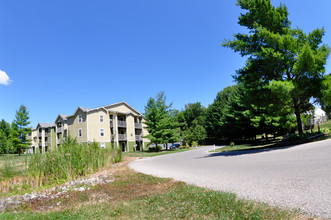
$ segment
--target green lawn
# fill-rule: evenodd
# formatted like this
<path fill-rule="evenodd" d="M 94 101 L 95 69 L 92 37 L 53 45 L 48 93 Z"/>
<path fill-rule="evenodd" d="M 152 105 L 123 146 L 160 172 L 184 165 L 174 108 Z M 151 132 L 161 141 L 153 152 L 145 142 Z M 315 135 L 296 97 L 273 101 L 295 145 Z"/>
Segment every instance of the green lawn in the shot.
<path fill-rule="evenodd" d="M 124 156 L 133 157 L 151 157 L 163 155 L 175 153 L 187 151 L 195 148 L 190 148 L 186 149 L 182 149 L 168 150 L 169 151 L 163 150 L 159 152 L 147 151 L 143 151 L 127 152 L 123 153 Z"/>
<path fill-rule="evenodd" d="M 135 172 L 129 169 L 125 166 L 115 167 L 114 182 L 97 186 L 90 190 L 82 192 L 72 192 L 66 196 L 56 199 L 45 201 L 38 201 L 8 210 L 4 213 L 0 214 L 0 219 L 289 219 L 297 217 L 298 213 L 284 210 L 261 203 L 241 199 L 232 193 L 219 192 L 188 185 L 182 182 L 176 182 L 171 179 L 158 178 Z"/>
<path fill-rule="evenodd" d="M 326 128 L 330 130 L 331 130 L 331 121 L 329 121 L 325 123 L 320 125 L 320 128 Z"/>

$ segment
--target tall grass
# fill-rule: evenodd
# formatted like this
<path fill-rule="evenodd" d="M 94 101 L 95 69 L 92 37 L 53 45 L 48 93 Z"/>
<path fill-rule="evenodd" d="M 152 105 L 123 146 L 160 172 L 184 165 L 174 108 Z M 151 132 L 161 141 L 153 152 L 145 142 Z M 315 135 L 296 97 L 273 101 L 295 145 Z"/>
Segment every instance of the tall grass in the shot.
<path fill-rule="evenodd" d="M 36 153 L 36 154 L 30 156 L 30 159 L 26 163 L 25 175 L 21 177 L 21 184 L 33 188 L 40 186 L 60 183 L 73 180 L 92 173 L 103 167 L 107 166 L 114 163 L 122 161 L 122 153 L 120 148 L 106 148 L 104 149 L 100 148 L 99 144 L 94 142 L 90 144 L 79 144 L 76 140 L 69 137 L 63 142 L 61 146 L 56 149 L 45 154 Z M 7 177 L 11 177 L 11 173 L 13 173 L 13 166 L 5 166 L 4 170 L 8 170 L 6 176 Z M 7 191 L 14 187 L 9 187 Z"/>

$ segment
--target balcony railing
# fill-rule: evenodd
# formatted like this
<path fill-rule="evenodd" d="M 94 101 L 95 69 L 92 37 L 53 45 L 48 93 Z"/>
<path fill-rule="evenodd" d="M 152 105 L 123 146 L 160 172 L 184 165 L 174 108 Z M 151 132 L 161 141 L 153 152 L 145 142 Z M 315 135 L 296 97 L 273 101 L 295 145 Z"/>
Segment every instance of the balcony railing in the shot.
<path fill-rule="evenodd" d="M 58 144 L 58 145 L 62 143 L 62 139 L 58 139 L 57 141 L 56 139 L 56 144 Z"/>
<path fill-rule="evenodd" d="M 120 141 L 124 141 L 127 140 L 127 135 L 125 134 L 119 134 L 118 137 L 119 142 Z"/>
<path fill-rule="evenodd" d="M 114 125 L 113 126 L 113 121 L 111 119 L 110 124 L 111 129 Z"/>
<path fill-rule="evenodd" d="M 56 133 L 62 133 L 62 127 L 58 127 Z"/>
<path fill-rule="evenodd" d="M 42 137 L 42 133 L 40 133 L 42 132 L 38 133 L 38 137 Z"/>
<path fill-rule="evenodd" d="M 140 123 L 135 123 L 135 128 L 138 129 L 142 129 L 142 124 Z"/>
<path fill-rule="evenodd" d="M 126 127 L 126 121 L 118 121 L 118 127 Z"/>
<path fill-rule="evenodd" d="M 135 139 L 138 141 L 141 141 L 142 140 L 142 136 L 140 135 L 135 135 Z"/>

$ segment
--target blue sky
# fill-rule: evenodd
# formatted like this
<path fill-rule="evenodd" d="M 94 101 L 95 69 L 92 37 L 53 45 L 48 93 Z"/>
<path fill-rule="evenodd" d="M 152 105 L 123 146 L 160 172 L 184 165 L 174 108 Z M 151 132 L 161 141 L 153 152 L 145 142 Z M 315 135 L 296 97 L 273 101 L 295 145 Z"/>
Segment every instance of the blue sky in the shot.
<path fill-rule="evenodd" d="M 0 118 L 12 123 L 16 111 L 21 104 L 25 104 L 30 112 L 31 126 L 35 127 L 38 122 L 54 122 L 58 114 L 73 114 L 78 106 L 93 108 L 122 101 L 125 101 L 142 113 L 149 97 L 154 96 L 160 91 L 164 91 L 169 102 L 173 102 L 173 108 L 183 109 L 185 104 L 199 101 L 205 106 L 211 104 L 219 91 L 226 87 L 234 84 L 232 77 L 236 70 L 244 65 L 244 61 L 239 54 L 221 46 L 222 40 L 232 38 L 232 34 L 244 31 L 237 23 L 240 10 L 235 4 L 234 0 L 229 1 L 211 0 L 206 1 L 184 0 L 129 0 L 67 1 L 61 0 L 55 1 L 33 0 L 29 1 L 8 0 L 1 1 L 0 38 L 0 71 L 0 77 L 8 75 L 10 82 L 5 85 L 8 80 L 0 81 Z M 300 27 L 307 33 L 318 27 L 325 27 L 326 32 L 324 43 L 331 45 L 331 0 L 302 1 L 296 0 L 287 1 L 271 0 L 274 5 L 284 2 L 288 6 L 293 27 Z M 327 73 L 331 72 L 330 57 L 327 66 Z"/>

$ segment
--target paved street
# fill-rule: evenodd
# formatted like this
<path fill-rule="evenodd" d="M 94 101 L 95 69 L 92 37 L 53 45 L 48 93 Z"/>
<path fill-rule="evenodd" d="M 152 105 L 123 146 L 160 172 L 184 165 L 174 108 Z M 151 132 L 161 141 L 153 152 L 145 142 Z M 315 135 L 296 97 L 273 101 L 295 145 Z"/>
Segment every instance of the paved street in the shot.
<path fill-rule="evenodd" d="M 137 171 L 160 177 L 169 177 L 202 187 L 207 187 L 216 190 L 233 192 L 243 198 L 248 198 L 266 202 L 272 205 L 288 208 L 299 208 L 307 214 L 320 216 L 326 218 L 331 218 L 331 140 L 316 142 L 287 148 L 257 151 L 242 151 L 223 153 L 213 153 L 207 152 L 214 148 L 209 146 L 189 151 L 150 158 L 139 159 L 129 164 L 129 166 Z"/>

